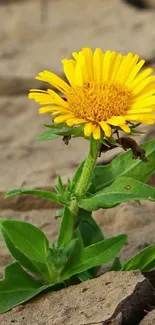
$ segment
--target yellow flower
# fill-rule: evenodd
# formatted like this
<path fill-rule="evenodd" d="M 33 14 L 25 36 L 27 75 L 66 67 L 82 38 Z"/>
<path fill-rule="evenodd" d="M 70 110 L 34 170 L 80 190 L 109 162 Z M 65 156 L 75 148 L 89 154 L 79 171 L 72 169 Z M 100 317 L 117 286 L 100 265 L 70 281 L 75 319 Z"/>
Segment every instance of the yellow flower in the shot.
<path fill-rule="evenodd" d="M 139 73 L 145 62 L 144 60 L 139 60 L 139 56 L 131 53 L 124 55 L 111 51 L 102 52 L 101 48 L 97 48 L 94 52 L 89 48 L 83 48 L 79 53 L 73 52 L 73 59 L 66 59 L 62 60 L 64 70 L 68 83 L 59 78 L 56 74 L 48 71 L 40 72 L 36 79 L 47 82 L 62 93 L 62 97 L 50 89 L 46 91 L 34 89 L 30 90 L 29 98 L 34 100 L 38 103 L 45 106 L 39 109 L 40 114 L 49 112 L 53 115 L 57 115 L 54 119 L 54 123 L 59 123 L 64 122 L 69 126 L 73 126 L 84 123 L 84 133 L 87 138 L 92 134 L 95 139 L 100 139 L 102 132 L 106 137 L 110 137 L 112 132 L 112 127 L 118 127 L 130 134 L 129 122 L 137 122 L 151 124 L 155 122 L 155 76 L 150 76 L 153 70 L 148 68 Z"/>

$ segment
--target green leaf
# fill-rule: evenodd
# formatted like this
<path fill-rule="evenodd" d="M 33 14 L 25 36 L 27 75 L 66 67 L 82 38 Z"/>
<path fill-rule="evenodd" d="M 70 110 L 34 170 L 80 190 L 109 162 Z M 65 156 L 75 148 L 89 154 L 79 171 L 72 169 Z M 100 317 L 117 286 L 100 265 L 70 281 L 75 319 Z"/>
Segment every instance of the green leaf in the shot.
<path fill-rule="evenodd" d="M 49 251 L 49 244 L 47 239 L 44 233 L 38 228 L 29 223 L 21 221 L 9 220 L 5 220 L 0 222 L 2 223 L 1 227 L 3 232 L 3 228 L 6 234 L 17 249 L 23 254 L 30 259 L 34 260 L 35 261 L 46 263 Z"/>
<path fill-rule="evenodd" d="M 65 265 L 61 274 L 61 280 L 64 280 L 70 278 L 70 273 L 65 279 L 63 276 L 64 273 L 68 272 L 72 266 L 80 261 L 81 256 L 84 248 L 83 249 L 83 245 L 80 239 L 76 238 L 77 239 L 72 240 L 71 250 L 71 254 L 69 254 L 68 259 L 68 260 Z M 81 272 L 77 272 L 80 273 L 84 271 L 79 271 Z"/>
<path fill-rule="evenodd" d="M 45 141 L 54 140 L 59 137 L 59 135 L 54 133 L 54 129 L 50 130 L 52 129 L 48 130 L 47 130 L 43 132 L 43 133 L 38 136 L 37 137 L 36 139 L 40 141 Z"/>
<path fill-rule="evenodd" d="M 85 271 L 93 267 L 105 264 L 107 263 L 115 257 L 120 251 L 124 245 L 127 240 L 127 236 L 124 234 L 108 239 L 107 239 L 87 247 L 82 250 L 80 255 L 78 259 L 73 261 L 62 273 L 62 279 L 66 279 L 74 275 Z"/>
<path fill-rule="evenodd" d="M 9 198 L 9 197 L 21 194 L 28 194 L 38 196 L 44 199 L 52 201 L 59 203 L 60 203 L 60 200 L 57 194 L 54 193 L 49 191 L 38 190 L 26 189 L 14 189 L 9 191 L 8 191 L 5 196 L 5 198 Z"/>
<path fill-rule="evenodd" d="M 37 294 L 38 290 L 41 286 L 39 282 L 30 277 L 20 266 L 18 263 L 14 263 L 6 267 L 4 276 L 4 280 L 0 280 L 0 311 L 1 313 L 5 312 L 14 306 L 15 306 L 31 298 Z"/>
<path fill-rule="evenodd" d="M 33 273 L 38 274 L 38 270 L 37 269 L 34 265 L 32 261 L 29 259 L 17 249 L 11 241 L 2 227 L 2 235 L 6 245 L 11 254 L 12 257 L 24 267 Z"/>
<path fill-rule="evenodd" d="M 112 265 L 110 268 L 110 271 L 120 271 L 122 267 L 119 257 L 115 257 Z"/>
<path fill-rule="evenodd" d="M 85 160 L 81 163 L 80 164 L 77 169 L 74 175 L 72 180 L 72 184 L 71 191 L 74 192 L 74 190 L 75 190 L 80 178 L 83 168 L 85 161 Z"/>
<path fill-rule="evenodd" d="M 28 258 L 16 248 L 12 242 L 7 235 L 3 228 L 2 229 L 1 233 L 2 235 L 4 240 L 7 247 L 11 254 L 12 258 L 13 258 L 26 269 L 31 272 L 40 276 L 41 278 L 46 280 L 47 282 L 49 278 L 49 274 L 47 266 L 43 263 L 38 263 L 40 262 L 33 261 Z"/>
<path fill-rule="evenodd" d="M 83 241 L 85 247 L 93 244 L 103 240 L 104 238 L 103 232 L 96 222 L 94 218 L 92 217 L 92 213 L 82 209 L 79 209 L 78 218 L 78 227 L 80 231 Z"/>
<path fill-rule="evenodd" d="M 127 177 L 119 177 L 114 181 L 112 185 L 108 187 L 85 199 L 78 199 L 78 206 L 86 210 L 91 211 L 96 210 L 100 208 L 109 208 L 126 201 L 133 200 L 151 200 L 151 201 L 155 200 L 155 188 L 149 186 L 142 183 L 137 180 Z"/>
<path fill-rule="evenodd" d="M 61 247 L 55 247 L 55 245 L 52 246 L 52 248 L 50 248 L 50 253 L 48 259 L 48 264 L 51 270 L 52 270 L 55 272 L 54 277 L 55 283 L 59 278 L 59 280 L 62 279 L 61 274 L 64 268 L 70 268 L 70 266 L 74 261 L 78 259 L 81 252 L 81 247 L 79 239 L 75 238 L 77 239 L 72 239 L 65 247 L 64 249 L 61 245 Z"/>
<path fill-rule="evenodd" d="M 155 245 L 151 245 L 149 246 L 130 259 L 123 265 L 122 270 L 125 271 L 135 270 L 148 271 L 152 268 L 155 267 Z"/>
<path fill-rule="evenodd" d="M 55 124 L 53 125 L 49 125 L 45 124 L 45 126 L 51 129 L 51 134 L 53 133 L 60 136 L 68 136 L 72 135 L 73 137 L 82 136 L 83 134 L 83 126 L 81 125 L 73 127 L 68 127 L 70 126 L 65 125 L 65 123 L 61 123 L 56 125 Z M 43 135 L 45 133 L 44 131 Z"/>
<path fill-rule="evenodd" d="M 71 241 L 73 237 L 74 225 L 74 218 L 70 211 L 66 206 L 64 212 L 60 227 L 60 231 L 59 232 L 57 244 L 59 248 L 60 246 L 64 247 Z"/>
<path fill-rule="evenodd" d="M 52 129 L 54 129 L 54 133 L 56 129 L 56 131 L 57 131 L 61 129 L 61 128 L 65 126 L 65 124 L 63 121 L 62 123 L 54 124 L 44 124 L 45 127 Z"/>
<path fill-rule="evenodd" d="M 67 178 L 67 186 L 66 187 L 68 192 L 71 192 L 72 183 L 70 179 L 71 178 Z"/>
<path fill-rule="evenodd" d="M 55 219 L 62 218 L 63 217 L 65 208 L 63 208 L 61 209 L 56 211 L 55 218 L 54 216 Z"/>
<path fill-rule="evenodd" d="M 64 188 L 60 174 L 57 173 L 57 182 L 56 186 L 55 186 L 58 191 L 59 194 L 63 196 L 65 189 Z"/>
<path fill-rule="evenodd" d="M 50 277 L 50 282 L 57 282 L 58 279 L 60 279 L 60 274 L 64 267 L 67 261 L 67 257 L 66 256 L 63 252 L 63 248 L 57 248 L 53 245 L 51 249 L 50 247 L 50 253 L 48 257 L 48 262 L 50 273 L 51 279 Z"/>
<path fill-rule="evenodd" d="M 125 153 L 121 154 L 116 158 L 109 164 L 104 166 L 96 166 L 94 169 L 92 178 L 92 182 L 93 186 L 97 189 L 95 190 L 98 191 L 106 187 L 111 185 L 118 177 L 122 176 L 131 177 L 138 180 L 142 182 L 147 182 L 150 177 L 155 170 L 155 139 L 142 144 L 144 145 L 140 146 L 145 150 L 148 161 L 149 162 L 145 163 L 139 159 L 136 160 L 132 159 L 132 154 L 131 150 Z M 94 193 L 94 189 L 92 186 L 92 193 Z"/>
<path fill-rule="evenodd" d="M 78 276 L 79 280 L 82 282 L 87 281 L 94 278 L 93 277 L 88 271 L 84 271 L 86 272 L 79 273 Z"/>
<path fill-rule="evenodd" d="M 130 134 L 134 136 L 143 135 L 141 134 L 146 134 L 146 132 L 141 131 L 134 129 L 136 128 L 130 127 L 130 132 L 131 130 Z"/>
<path fill-rule="evenodd" d="M 92 217 L 92 213 L 85 210 L 79 209 L 77 220 L 78 219 L 77 225 L 78 223 L 78 227 L 77 229 L 79 230 L 84 246 L 85 247 L 86 247 L 103 240 L 104 238 L 103 232 L 96 222 L 94 218 Z M 97 269 L 95 268 L 92 269 L 88 271 L 90 272 L 86 271 L 79 274 L 81 275 L 78 274 L 78 278 L 82 281 L 84 281 L 92 278 L 95 277 Z"/>
<path fill-rule="evenodd" d="M 64 136 L 68 136 L 72 135 L 73 137 L 82 136 L 83 134 L 83 126 L 81 125 L 74 127 L 66 127 L 68 126 L 63 127 L 57 131 L 56 130 L 56 134 Z"/>
<path fill-rule="evenodd" d="M 50 287 L 53 291 L 56 287 L 56 285 L 45 285 L 43 286 L 37 281 L 28 275 L 21 267 L 18 263 L 14 263 L 12 264 L 7 266 L 4 273 L 4 279 L 0 281 L 0 313 L 3 313 L 16 306 L 27 301 L 41 292 L 46 290 Z"/>

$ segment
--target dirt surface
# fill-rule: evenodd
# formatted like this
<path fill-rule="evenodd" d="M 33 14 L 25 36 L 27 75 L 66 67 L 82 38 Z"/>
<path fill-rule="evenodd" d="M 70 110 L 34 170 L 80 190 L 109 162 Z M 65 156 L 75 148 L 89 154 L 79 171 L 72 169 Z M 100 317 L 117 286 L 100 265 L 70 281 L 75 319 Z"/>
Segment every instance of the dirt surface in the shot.
<path fill-rule="evenodd" d="M 84 325 L 101 322 L 105 321 L 111 317 L 116 309 L 121 310 L 125 314 L 125 307 L 128 302 L 131 310 L 133 304 L 134 306 L 134 300 L 131 296 L 138 285 L 140 292 L 140 287 L 144 285 L 144 277 L 138 272 L 121 272 L 119 273 L 111 272 L 103 275 L 99 278 L 74 286 L 56 292 L 44 294 L 30 302 L 21 306 L 15 308 L 10 312 L 0 316 L 0 322 L 4 325 L 10 325 L 14 323 L 17 325 L 44 325 L 42 324 L 51 325 L 73 325 L 77 324 Z M 128 300 L 125 304 L 121 302 L 126 299 Z M 149 286 L 147 286 L 147 290 L 149 290 Z M 115 296 L 112 295 L 115 291 Z M 129 303 L 129 298 L 126 297 L 130 297 L 130 303 Z M 118 306 L 120 304 L 123 306 Z"/>
<path fill-rule="evenodd" d="M 50 116 L 39 116 L 37 112 L 37 105 L 27 99 L 27 90 L 35 85 L 34 76 L 41 70 L 50 69 L 61 74 L 61 59 L 66 56 L 70 57 L 71 52 L 78 50 L 83 46 L 100 47 L 104 49 L 114 49 L 125 53 L 129 51 L 140 54 L 140 56 L 149 59 L 155 57 L 155 10 L 140 11 L 120 0 L 75 1 L 67 0 L 52 1 L 44 0 L 44 7 L 40 0 L 0 1 L 0 19 L 1 23 L 0 42 L 0 85 L 0 218 L 5 218 L 29 221 L 43 229 L 50 240 L 56 239 L 57 231 L 59 222 L 53 218 L 58 207 L 54 204 L 50 206 L 42 200 L 36 200 L 31 203 L 31 198 L 24 200 L 17 198 L 12 201 L 4 199 L 5 192 L 10 189 L 27 187 L 32 188 L 40 187 L 51 188 L 56 179 L 57 170 L 63 177 L 65 183 L 66 178 L 72 176 L 78 164 L 87 155 L 88 144 L 85 140 L 77 139 L 70 142 L 69 146 L 65 146 L 61 139 L 54 142 L 36 142 L 35 137 L 42 132 L 44 123 L 50 123 Z M 95 212 L 95 217 L 107 236 L 115 235 L 124 232 L 129 235 L 129 240 L 120 257 L 124 260 L 149 244 L 155 243 L 155 234 L 154 203 L 150 202 L 142 202 L 140 206 L 131 201 L 113 209 Z M 3 267 L 12 260 L 3 244 L 0 240 L 0 273 L 2 274 Z M 151 135 L 146 138 L 153 138 L 155 134 L 155 127 L 145 128 Z M 100 162 L 108 159 L 115 153 L 113 151 L 110 155 L 100 158 Z M 27 318 L 25 325 L 31 324 Z M 35 325 L 42 325 L 36 321 Z M 60 294 L 65 297 L 65 292 Z M 100 285 L 97 289 L 100 293 Z M 151 184 L 155 184 L 154 179 Z M 46 297 L 44 302 L 46 306 Z"/>

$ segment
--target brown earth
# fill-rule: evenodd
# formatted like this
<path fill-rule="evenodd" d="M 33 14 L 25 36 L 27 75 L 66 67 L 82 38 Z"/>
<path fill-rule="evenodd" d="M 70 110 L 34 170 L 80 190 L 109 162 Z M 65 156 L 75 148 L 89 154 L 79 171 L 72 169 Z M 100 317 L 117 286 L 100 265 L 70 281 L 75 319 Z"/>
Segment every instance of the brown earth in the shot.
<path fill-rule="evenodd" d="M 101 47 L 105 50 L 109 48 L 124 52 L 132 51 L 149 60 L 155 56 L 155 10 L 138 11 L 136 8 L 130 7 L 121 0 L 96 0 L 76 1 L 66 0 L 52 1 L 44 0 L 44 6 L 40 0 L 14 1 L 0 1 L 0 19 L 1 23 L 0 38 L 0 169 L 0 218 L 6 217 L 10 219 L 26 220 L 40 227 L 44 230 L 50 240 L 55 240 L 59 223 L 53 218 L 58 207 L 40 200 L 22 199 L 16 198 L 12 201 L 4 199 L 5 192 L 10 189 L 27 187 L 32 188 L 51 188 L 56 179 L 56 172 L 60 173 L 65 181 L 67 177 L 71 177 L 80 161 L 86 156 L 88 148 L 88 142 L 82 139 L 72 140 L 67 147 L 60 139 L 53 142 L 37 142 L 34 138 L 44 130 L 43 123 L 50 123 L 50 116 L 39 116 L 37 112 L 37 105 L 27 99 L 28 88 L 37 87 L 33 77 L 41 70 L 50 69 L 62 75 L 60 62 L 63 57 L 70 57 L 72 51 L 79 50 L 82 46 Z M 134 202 L 130 202 L 113 209 L 95 212 L 95 217 L 107 237 L 124 232 L 128 234 L 130 240 L 121 254 L 122 260 L 126 259 L 148 245 L 155 242 L 154 202 L 142 202 L 140 206 Z M 0 274 L 6 264 L 12 261 L 4 245 L 0 240 Z M 155 127 L 145 127 L 149 134 L 146 138 L 153 138 L 155 134 Z M 103 156 L 100 161 L 109 159 L 115 152 Z M 31 324 L 30 319 L 26 320 L 25 325 Z M 151 183 L 155 185 L 153 178 Z"/>

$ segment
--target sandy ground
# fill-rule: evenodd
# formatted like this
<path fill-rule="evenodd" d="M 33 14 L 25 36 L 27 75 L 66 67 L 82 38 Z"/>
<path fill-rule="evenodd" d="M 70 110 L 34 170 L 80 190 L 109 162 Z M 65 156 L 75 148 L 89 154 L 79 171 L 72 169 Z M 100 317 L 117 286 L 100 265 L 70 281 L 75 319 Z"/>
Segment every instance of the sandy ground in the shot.
<path fill-rule="evenodd" d="M 22 94 L 17 96 L 18 88 L 15 77 L 25 84 L 29 79 L 32 86 L 34 77 L 40 70 L 50 69 L 61 74 L 61 58 L 70 56 L 71 52 L 79 49 L 83 46 L 99 47 L 113 49 L 124 52 L 132 51 L 147 59 L 151 59 L 155 54 L 155 10 L 139 11 L 118 0 L 95 0 L 77 1 L 65 0 L 53 1 L 44 0 L 44 6 L 41 6 L 41 1 L 37 0 L 5 1 L 0 1 L 0 19 L 1 23 L 0 38 L 0 78 L 3 82 L 2 86 L 5 96 L 0 90 L 0 218 L 6 217 L 11 219 L 24 220 L 30 221 L 44 230 L 50 240 L 56 239 L 58 223 L 54 218 L 57 206 L 48 206 L 42 201 L 34 201 L 34 205 L 26 201 L 19 201 L 18 197 L 13 204 L 3 198 L 7 190 L 14 188 L 27 187 L 31 188 L 40 187 L 51 187 L 56 178 L 56 170 L 62 175 L 64 180 L 73 174 L 78 164 L 86 155 L 88 148 L 87 140 L 77 139 L 70 142 L 69 146 L 65 146 L 61 139 L 54 142 L 36 142 L 35 137 L 43 131 L 43 123 L 50 123 L 50 118 L 46 116 L 39 116 L 37 112 L 37 105 L 27 99 L 27 83 Z M 154 203 L 142 202 L 139 207 L 134 201 L 106 211 L 101 210 L 95 213 L 95 217 L 107 236 L 125 232 L 129 235 L 129 241 L 121 256 L 125 259 L 151 243 L 155 243 L 155 234 Z M 5 265 L 11 261 L 9 254 L 0 240 L 0 274 Z M 149 137 L 153 138 L 155 134 L 154 126 Z M 14 90 L 11 97 L 8 83 Z"/>
<path fill-rule="evenodd" d="M 118 272 L 117 274 L 114 272 L 109 272 L 96 279 L 79 284 L 81 285 L 72 286 L 56 292 L 43 294 L 25 305 L 21 305 L 13 308 L 11 312 L 1 315 L 0 318 L 1 324 L 6 325 L 10 325 L 14 323 L 18 325 L 74 325 L 78 324 L 83 325 L 96 325 L 103 322 L 110 318 L 116 308 L 121 301 L 127 297 L 131 296 L 138 282 L 142 284 L 145 279 L 139 272 Z M 113 322 L 107 322 L 103 325 L 120 325 Z M 148 285 L 147 289 L 150 291 Z M 113 295 L 115 290 L 115 296 Z M 131 302 L 132 298 L 130 298 Z"/>

